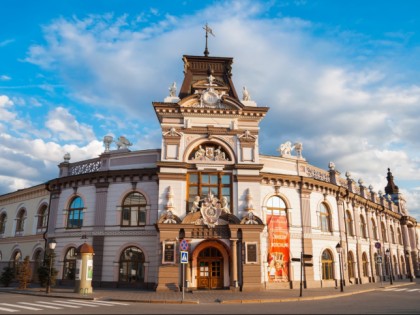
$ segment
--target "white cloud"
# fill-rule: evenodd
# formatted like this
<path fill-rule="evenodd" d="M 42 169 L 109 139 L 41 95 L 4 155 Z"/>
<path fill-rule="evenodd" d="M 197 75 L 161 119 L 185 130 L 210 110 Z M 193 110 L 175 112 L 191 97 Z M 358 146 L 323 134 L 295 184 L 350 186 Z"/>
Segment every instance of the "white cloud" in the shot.
<path fill-rule="evenodd" d="M 15 119 L 16 115 L 17 114 L 7 109 L 13 107 L 14 104 L 12 100 L 10 100 L 8 96 L 4 95 L 0 95 L 0 121 L 9 121 Z"/>
<path fill-rule="evenodd" d="M 166 96 L 168 85 L 175 80 L 179 87 L 183 78 L 181 57 L 184 53 L 202 55 L 204 48 L 202 24 L 207 20 L 216 36 L 209 38 L 210 56 L 234 56 L 233 79 L 239 93 L 245 85 L 259 105 L 271 108 L 262 123 L 260 145 L 261 153 L 278 154 L 275 150 L 285 140 L 303 141 L 304 155 L 310 163 L 326 168 L 328 161 L 333 160 L 339 169 L 351 171 L 356 176 L 363 177 L 367 185 L 372 184 L 376 190 L 383 190 L 387 167 L 391 168 L 396 178 L 420 180 L 420 139 L 417 134 L 420 111 L 420 82 L 405 83 L 406 78 L 398 71 L 399 63 L 387 57 L 387 52 L 400 44 L 391 37 L 381 43 L 351 31 L 340 32 L 332 28 L 322 40 L 315 35 L 320 26 L 306 20 L 291 17 L 275 18 L 262 18 L 265 9 L 261 3 L 249 1 L 220 2 L 188 16 L 173 16 L 151 11 L 138 17 L 108 15 L 69 19 L 59 19 L 44 28 L 46 44 L 31 46 L 26 60 L 60 75 L 74 100 L 96 107 L 103 129 L 107 132 L 119 135 L 119 129 L 130 125 L 132 134 L 126 136 L 140 147 L 146 143 L 159 146 L 159 127 L 150 102 L 162 100 Z M 70 141 L 91 140 L 95 138 L 91 128 L 72 115 L 63 106 L 49 113 L 46 125 L 59 139 Z M 158 22 L 142 27 L 149 14 L 160 14 Z M 375 50 L 378 55 L 373 54 L 371 47 L 382 47 L 385 52 Z M 150 138 L 144 138 L 145 130 Z"/>
<path fill-rule="evenodd" d="M 65 108 L 61 107 L 57 107 L 57 108 L 49 112 L 47 120 L 45 124 L 57 138 L 66 141 L 87 141 L 95 139 L 94 133 L 91 127 L 85 124 L 78 123 L 75 117 Z"/>
<path fill-rule="evenodd" d="M 11 80 L 11 77 L 6 75 L 0 75 L 0 81 L 7 81 Z"/>

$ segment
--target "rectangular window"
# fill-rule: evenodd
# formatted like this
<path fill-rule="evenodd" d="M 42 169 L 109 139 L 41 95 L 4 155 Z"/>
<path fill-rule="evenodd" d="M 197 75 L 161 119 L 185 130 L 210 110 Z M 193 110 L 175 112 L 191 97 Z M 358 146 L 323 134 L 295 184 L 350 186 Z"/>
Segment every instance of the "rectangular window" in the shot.
<path fill-rule="evenodd" d="M 207 196 L 210 191 L 214 196 L 220 200 L 224 197 L 226 197 L 230 207 L 231 203 L 232 193 L 231 194 L 232 186 L 232 178 L 231 174 L 227 174 L 218 172 L 209 173 L 201 172 L 195 173 L 189 173 L 188 176 L 187 203 L 187 212 L 190 212 L 192 207 L 193 202 L 196 196 L 199 196 L 201 200 Z M 229 210 L 233 213 L 232 209 Z"/>
<path fill-rule="evenodd" d="M 256 263 L 258 262 L 257 253 L 257 243 L 246 243 L 246 263 Z"/>
<path fill-rule="evenodd" d="M 76 209 L 78 210 L 69 210 L 68 220 L 67 224 L 67 228 L 81 228 L 83 223 L 83 210 Z"/>

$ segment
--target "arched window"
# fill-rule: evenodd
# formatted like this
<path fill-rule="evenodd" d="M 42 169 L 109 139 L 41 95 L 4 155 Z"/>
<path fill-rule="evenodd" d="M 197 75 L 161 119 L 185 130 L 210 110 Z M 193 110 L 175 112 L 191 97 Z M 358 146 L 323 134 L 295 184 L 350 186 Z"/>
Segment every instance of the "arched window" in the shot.
<path fill-rule="evenodd" d="M 26 217 L 26 212 L 24 208 L 20 209 L 16 218 L 16 233 L 22 233 L 24 230 L 24 224 Z"/>
<path fill-rule="evenodd" d="M 68 210 L 68 213 L 67 228 L 81 228 L 83 225 L 84 204 L 82 199 L 78 196 L 72 200 L 72 201 Z"/>
<path fill-rule="evenodd" d="M 400 258 L 401 264 L 401 271 L 402 275 L 407 275 L 406 264 L 405 265 L 405 260 L 403 255 L 402 254 Z"/>
<path fill-rule="evenodd" d="M 19 250 L 14 253 L 12 263 L 12 267 L 14 271 L 15 275 L 15 277 L 19 274 L 20 270 L 20 263 L 22 259 L 22 255 L 20 251 Z"/>
<path fill-rule="evenodd" d="M 321 203 L 320 206 L 319 217 L 320 221 L 320 225 L 321 231 L 330 232 L 331 232 L 331 220 L 330 211 L 328 207 L 325 203 Z"/>
<path fill-rule="evenodd" d="M 328 250 L 324 250 L 324 253 L 323 251 L 321 259 L 322 267 L 322 279 L 325 280 L 330 280 L 334 279 L 333 272 L 333 260 L 331 252 Z"/>
<path fill-rule="evenodd" d="M 144 262 L 145 260 L 143 252 L 137 247 L 128 247 L 122 251 L 119 261 L 119 282 L 129 284 L 138 284 L 144 282 Z"/>
<path fill-rule="evenodd" d="M 403 244 L 401 232 L 401 230 L 398 226 L 397 231 L 397 236 L 398 242 L 401 246 Z"/>
<path fill-rule="evenodd" d="M 346 212 L 346 226 L 347 232 L 349 236 L 354 236 L 353 223 L 352 217 L 350 212 L 348 209 Z"/>
<path fill-rule="evenodd" d="M 379 240 L 378 235 L 378 231 L 376 223 L 374 219 L 373 218 L 371 219 L 372 225 L 372 231 L 374 240 Z"/>
<path fill-rule="evenodd" d="M 382 240 L 383 242 L 387 242 L 387 236 L 384 222 L 381 222 L 381 226 Z"/>
<path fill-rule="evenodd" d="M 122 207 L 121 226 L 138 226 L 146 224 L 146 207 L 147 203 L 145 197 L 141 193 L 137 192 L 132 192 L 125 197 Z"/>
<path fill-rule="evenodd" d="M 279 215 L 286 216 L 286 205 L 284 201 L 280 197 L 276 196 L 271 196 L 267 201 L 267 206 L 266 204 L 267 210 L 267 212 L 272 215 Z"/>
<path fill-rule="evenodd" d="M 47 205 L 42 205 L 38 211 L 37 229 L 45 229 L 47 226 L 48 217 L 48 213 L 47 209 L 48 209 Z"/>
<path fill-rule="evenodd" d="M 366 223 L 363 215 L 360 215 L 360 233 L 361 237 L 366 239 L 367 238 L 366 227 Z"/>
<path fill-rule="evenodd" d="M 64 258 L 63 275 L 63 280 L 75 280 L 76 262 L 76 247 L 72 247 L 68 249 Z"/>
<path fill-rule="evenodd" d="M 392 225 L 390 225 L 390 231 L 391 237 L 390 241 L 395 244 L 396 243 L 395 240 L 395 236 L 394 229 Z"/>
<path fill-rule="evenodd" d="M 0 234 L 4 234 L 5 232 L 7 216 L 5 212 L 0 214 Z"/>
<path fill-rule="evenodd" d="M 348 274 L 349 278 L 355 278 L 355 272 L 354 268 L 355 262 L 354 257 L 352 251 L 348 252 Z"/>
<path fill-rule="evenodd" d="M 33 264 L 32 278 L 37 281 L 38 279 L 38 268 L 42 266 L 43 260 L 43 250 L 41 249 L 37 249 L 34 254 L 33 256 L 34 266 Z"/>
<path fill-rule="evenodd" d="M 368 263 L 367 254 L 364 252 L 363 251 L 362 258 L 363 276 L 366 277 L 368 277 L 369 273 L 368 272 L 369 265 Z"/>
<path fill-rule="evenodd" d="M 382 265 L 382 264 L 377 263 L 378 259 L 377 261 L 378 254 L 376 253 L 374 253 L 375 268 L 375 272 L 376 276 L 380 276 L 380 269 Z"/>

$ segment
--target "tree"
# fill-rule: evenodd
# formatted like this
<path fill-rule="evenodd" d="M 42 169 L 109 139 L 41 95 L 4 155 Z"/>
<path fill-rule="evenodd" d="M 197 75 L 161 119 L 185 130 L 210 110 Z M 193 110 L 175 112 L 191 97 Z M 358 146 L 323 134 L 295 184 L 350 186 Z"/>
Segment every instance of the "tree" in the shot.
<path fill-rule="evenodd" d="M 8 287 L 14 278 L 14 269 L 11 267 L 5 267 L 4 266 L 3 271 L 0 277 L 0 282 L 6 287 Z"/>
<path fill-rule="evenodd" d="M 19 273 L 17 277 L 19 282 L 19 289 L 21 289 L 25 290 L 30 282 L 31 282 L 32 272 L 30 264 L 29 256 L 26 256 L 23 262 L 21 263 L 20 264 Z"/>
<path fill-rule="evenodd" d="M 54 266 L 54 261 L 55 255 L 54 253 L 50 254 L 51 253 L 47 254 L 46 255 L 43 266 L 41 266 L 37 269 L 39 282 L 42 288 L 47 286 L 50 269 L 50 262 L 52 257 L 52 266 L 53 266 Z M 52 268 L 51 271 L 51 283 L 50 281 L 51 286 L 54 286 L 56 281 L 56 277 L 58 273 L 58 271 L 53 267 Z"/>

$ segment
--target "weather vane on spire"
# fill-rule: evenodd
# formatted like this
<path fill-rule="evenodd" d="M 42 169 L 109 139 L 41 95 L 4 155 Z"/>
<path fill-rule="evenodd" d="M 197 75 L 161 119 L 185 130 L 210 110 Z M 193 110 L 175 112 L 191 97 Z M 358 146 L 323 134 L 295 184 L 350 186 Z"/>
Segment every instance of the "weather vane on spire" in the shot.
<path fill-rule="evenodd" d="M 203 28 L 206 32 L 206 44 L 204 54 L 207 57 L 209 55 L 208 46 L 208 36 L 209 32 L 212 36 L 215 36 L 212 31 L 212 29 L 208 26 L 207 22 L 204 28 L 203 26 Z"/>

